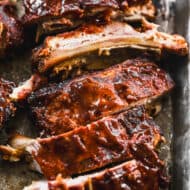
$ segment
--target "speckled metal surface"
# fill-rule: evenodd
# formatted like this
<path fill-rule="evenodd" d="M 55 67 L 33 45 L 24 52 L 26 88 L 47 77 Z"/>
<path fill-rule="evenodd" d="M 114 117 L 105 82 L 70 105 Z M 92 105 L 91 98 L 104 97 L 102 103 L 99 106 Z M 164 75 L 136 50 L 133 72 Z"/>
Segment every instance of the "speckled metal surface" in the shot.
<path fill-rule="evenodd" d="M 176 82 L 176 87 L 172 97 L 173 107 L 174 128 L 173 135 L 174 133 L 173 153 L 174 157 L 173 162 L 173 190 L 189 190 L 190 188 L 190 57 L 185 60 L 181 60 L 173 67 L 171 71 Z M 176 15 L 175 20 L 177 24 L 175 26 L 175 31 L 185 36 L 190 44 L 190 0 L 177 0 L 176 7 Z M 183 64 L 184 61 L 189 64 Z M 181 64 L 183 65 L 181 68 Z"/>
<path fill-rule="evenodd" d="M 170 61 L 172 65 L 164 65 L 165 69 L 168 70 L 176 81 L 176 87 L 171 95 L 164 97 L 162 101 L 163 107 L 162 111 L 156 118 L 156 122 L 160 125 L 167 140 L 167 144 L 161 148 L 161 157 L 165 159 L 172 174 L 174 173 L 171 188 L 174 190 L 190 190 L 190 184 L 189 174 L 190 164 L 190 156 L 189 152 L 190 148 L 188 141 L 189 137 L 190 123 L 189 119 L 190 109 L 189 93 L 190 80 L 188 70 L 189 65 L 182 63 L 187 60 Z M 179 0 L 176 2 L 173 0 L 162 0 L 157 2 L 159 9 L 158 12 L 157 22 L 162 25 L 162 30 L 173 33 L 173 31 L 180 33 L 188 38 L 188 23 L 186 27 L 185 24 L 189 20 L 185 17 L 185 13 L 188 18 L 188 11 L 190 0 Z M 30 184 L 34 180 L 42 179 L 42 176 L 34 172 L 30 171 L 26 163 L 22 162 L 18 163 L 10 163 L 0 160 L 0 190 L 21 190 L 26 185 Z M 6 78 L 14 81 L 18 83 L 27 79 L 30 75 L 30 60 L 29 62 L 30 52 L 23 52 L 16 56 L 11 58 L 7 57 L 6 61 L 0 61 L 0 75 Z M 14 131 L 34 137 L 37 135 L 37 134 L 27 113 L 27 108 L 22 108 L 11 121 L 7 123 L 6 130 L 7 132 Z M 3 134 L 2 130 L 0 137 L 0 142 L 4 142 Z M 172 139 L 174 143 L 172 147 Z M 176 14 L 173 12 L 176 10 Z"/>

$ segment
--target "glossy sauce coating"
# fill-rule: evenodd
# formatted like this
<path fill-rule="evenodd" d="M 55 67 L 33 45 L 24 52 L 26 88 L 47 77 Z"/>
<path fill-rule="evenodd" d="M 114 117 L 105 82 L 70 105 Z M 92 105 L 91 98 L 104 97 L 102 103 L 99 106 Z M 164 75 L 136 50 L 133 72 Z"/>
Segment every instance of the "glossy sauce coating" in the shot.
<path fill-rule="evenodd" d="M 18 21 L 16 14 L 16 7 L 10 4 L 6 3 L 0 2 L 0 56 L 2 56 L 6 53 L 8 53 L 7 51 L 11 48 L 16 47 L 22 44 L 23 42 L 23 29 L 21 24 L 20 21 Z"/>
<path fill-rule="evenodd" d="M 144 107 L 136 107 L 121 114 L 104 118 L 87 126 L 82 127 L 82 126 L 70 132 L 64 134 L 43 139 L 38 139 L 39 147 L 37 151 L 32 152 L 34 158 L 37 162 L 41 169 L 43 174 L 49 179 L 54 179 L 60 173 L 64 177 L 80 174 L 88 171 L 92 171 L 99 168 L 104 167 L 110 164 L 119 162 L 135 158 L 135 151 L 132 151 L 131 147 L 134 144 L 145 144 L 150 149 L 141 156 L 146 158 L 150 154 L 154 156 L 152 152 L 162 140 L 159 127 L 154 122 L 145 112 Z M 158 163 L 162 165 L 157 157 L 155 157 L 154 163 Z"/>
<path fill-rule="evenodd" d="M 35 92 L 29 97 L 29 101 L 37 126 L 47 131 L 47 133 L 52 135 L 66 132 L 76 128 L 81 125 L 86 125 L 105 116 L 125 110 L 135 104 L 142 104 L 149 98 L 160 96 L 170 90 L 174 84 L 168 75 L 156 65 L 146 60 L 138 59 L 130 60 L 107 69 L 103 71 L 97 72 L 77 78 L 67 82 L 53 85 L 39 90 Z"/>
<path fill-rule="evenodd" d="M 144 51 L 153 52 L 150 50 L 156 51 L 159 56 L 163 56 L 168 53 L 171 54 L 175 54 L 181 56 L 186 56 L 188 53 L 188 45 L 186 41 L 182 36 L 176 35 L 170 35 L 163 32 L 159 32 L 158 28 L 155 24 L 142 20 L 141 24 L 142 26 L 140 31 L 133 26 L 124 22 L 113 21 L 106 24 L 85 24 L 73 31 L 61 33 L 55 36 L 50 36 L 46 38 L 43 44 L 39 47 L 34 49 L 32 57 L 32 67 L 40 73 L 46 74 L 59 64 L 63 65 L 71 65 L 70 70 L 72 70 L 72 63 L 76 62 L 75 64 L 80 68 L 83 64 L 90 65 L 90 60 L 87 61 L 86 58 L 90 54 L 94 54 L 100 57 L 105 50 L 108 58 L 111 52 L 120 49 L 124 49 L 127 53 L 127 47 L 132 49 L 136 48 Z M 85 61 L 78 61 L 77 59 L 81 57 Z"/>

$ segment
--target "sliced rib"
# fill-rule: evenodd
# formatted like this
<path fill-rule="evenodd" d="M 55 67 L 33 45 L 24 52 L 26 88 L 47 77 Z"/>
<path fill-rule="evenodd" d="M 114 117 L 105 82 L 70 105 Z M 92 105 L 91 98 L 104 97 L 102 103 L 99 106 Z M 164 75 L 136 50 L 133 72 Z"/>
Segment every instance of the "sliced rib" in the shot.
<path fill-rule="evenodd" d="M 18 160 L 23 154 L 30 155 L 34 169 L 44 174 L 49 179 L 54 179 L 59 174 L 65 177 L 83 173 L 107 166 L 113 163 L 124 161 L 138 157 L 139 161 L 145 158 L 144 162 L 151 166 L 155 165 L 164 166 L 154 151 L 156 148 L 164 139 L 160 132 L 159 127 L 154 122 L 145 112 L 144 107 L 136 107 L 126 112 L 105 118 L 104 118 L 87 126 L 82 126 L 70 132 L 66 133 L 60 135 L 42 139 L 28 139 L 24 137 L 16 136 L 10 142 L 11 147 L 9 146 L 0 146 L 0 151 L 4 153 L 3 158 L 9 160 Z M 139 156 L 136 151 L 140 146 L 144 147 L 144 153 Z"/>
<path fill-rule="evenodd" d="M 36 91 L 29 96 L 29 103 L 37 126 L 41 127 L 43 129 L 49 134 L 54 135 L 69 131 L 80 125 L 86 125 L 101 118 L 127 109 L 132 106 L 145 103 L 164 94 L 173 88 L 174 84 L 170 77 L 161 69 L 153 63 L 145 59 L 132 59 L 120 64 L 116 65 L 105 70 L 89 74 L 64 82 L 58 84 L 54 84 Z"/>
<path fill-rule="evenodd" d="M 24 190 L 71 190 L 75 189 L 80 190 L 103 190 L 101 189 L 108 190 L 112 189 L 115 190 L 124 190 L 122 189 L 131 190 L 159 190 L 163 186 L 160 181 L 160 172 L 161 168 L 154 167 L 152 168 L 141 162 L 134 160 L 129 161 L 117 166 L 95 173 L 74 178 L 68 178 L 64 179 L 59 176 L 53 181 L 45 181 L 34 182 L 29 186 L 24 188 Z M 165 185 L 167 182 L 165 179 Z"/>
<path fill-rule="evenodd" d="M 90 61 L 86 63 L 86 58 L 90 54 L 102 55 L 104 53 L 109 56 L 109 52 L 111 49 L 115 50 L 119 48 L 138 48 L 146 50 L 155 51 L 162 54 L 168 52 L 179 55 L 183 56 L 188 54 L 188 47 L 187 43 L 184 38 L 178 35 L 169 35 L 165 33 L 159 32 L 158 33 L 157 26 L 144 20 L 143 19 L 141 27 L 137 29 L 125 23 L 117 22 L 112 22 L 106 25 L 86 25 L 74 31 L 69 32 L 57 35 L 58 36 L 49 37 L 46 39 L 42 47 L 35 49 L 33 55 L 33 67 L 41 73 L 47 72 L 49 70 L 60 64 L 63 66 L 69 64 L 70 71 L 72 68 L 72 64 L 78 65 L 79 68 L 82 64 L 90 64 Z"/>
<path fill-rule="evenodd" d="M 28 96 L 34 91 L 39 88 L 43 85 L 47 83 L 47 79 L 44 77 L 37 74 L 32 74 L 30 78 L 19 85 L 13 89 L 13 90 L 9 95 L 9 96 L 11 100 L 16 102 L 21 101 L 25 101 Z"/>
<path fill-rule="evenodd" d="M 155 15 L 155 8 L 151 0 L 141 0 L 132 1 L 124 0 L 120 1 L 114 0 L 81 0 L 68 1 L 58 0 L 54 1 L 46 0 L 35 1 L 31 0 L 24 0 L 22 4 L 22 8 L 24 9 L 24 13 L 22 19 L 25 25 L 31 25 L 38 24 L 37 34 L 37 38 L 43 34 L 57 33 L 57 32 L 70 30 L 79 26 L 82 24 L 90 22 L 93 23 L 104 22 L 108 22 L 111 20 L 125 20 L 129 19 L 132 20 L 136 20 L 140 19 L 144 17 L 152 19 Z"/>

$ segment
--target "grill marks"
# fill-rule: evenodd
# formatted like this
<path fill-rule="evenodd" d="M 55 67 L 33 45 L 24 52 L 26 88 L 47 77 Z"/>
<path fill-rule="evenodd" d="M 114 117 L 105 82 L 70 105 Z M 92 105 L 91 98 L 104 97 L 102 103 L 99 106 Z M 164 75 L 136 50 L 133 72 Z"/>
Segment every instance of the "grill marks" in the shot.
<path fill-rule="evenodd" d="M 33 93 L 28 100 L 37 125 L 51 134 L 60 134 L 76 128 L 81 125 L 86 125 L 105 116 L 125 110 L 134 105 L 142 104 L 169 91 L 174 85 L 172 81 L 166 73 L 154 64 L 146 60 L 140 59 L 133 59 L 135 60 L 130 60 L 102 71 L 83 76 L 66 82 L 49 86 Z"/>

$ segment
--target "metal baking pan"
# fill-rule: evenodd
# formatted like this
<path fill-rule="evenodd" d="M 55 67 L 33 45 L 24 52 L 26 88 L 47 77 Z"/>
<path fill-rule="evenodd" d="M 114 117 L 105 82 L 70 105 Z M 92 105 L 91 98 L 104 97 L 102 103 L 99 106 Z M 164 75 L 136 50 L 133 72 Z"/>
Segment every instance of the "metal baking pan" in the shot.
<path fill-rule="evenodd" d="M 170 190 L 190 190 L 190 64 L 186 64 L 190 62 L 189 58 L 179 59 L 176 58 L 172 60 L 169 60 L 167 64 L 163 64 L 163 67 L 169 72 L 176 83 L 176 87 L 170 95 L 164 97 L 162 101 L 163 107 L 161 113 L 156 118 L 156 122 L 160 125 L 167 140 L 167 144 L 162 147 L 161 156 L 167 163 L 170 175 L 171 175 L 171 181 Z M 158 8 L 158 14 L 156 22 L 160 24 L 162 30 L 171 33 L 178 33 L 184 36 L 190 43 L 190 0 L 155 0 L 155 3 Z M 20 190 L 25 186 L 30 184 L 34 180 L 42 179 L 42 177 L 37 173 L 30 171 L 26 163 L 22 162 L 16 163 L 10 163 L 0 160 L 0 190 Z M 24 51 L 15 57 L 9 57 L 8 59 L 0 61 L 0 76 L 14 81 L 18 83 L 27 79 L 30 75 L 30 62 L 29 58 L 31 53 L 30 51 L 24 52 Z M 15 131 L 35 138 L 38 134 L 32 124 L 32 122 L 27 113 L 27 108 L 23 107 L 17 113 L 15 118 L 8 122 L 5 131 L 1 131 L 0 138 L 0 142 L 2 142 L 6 139 L 6 135 L 3 134 Z"/>

